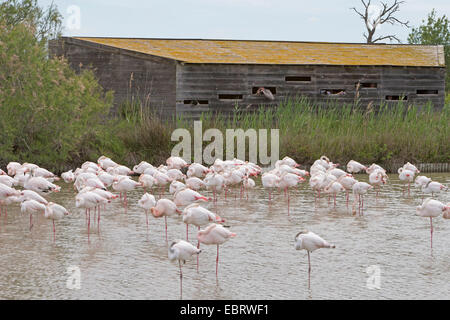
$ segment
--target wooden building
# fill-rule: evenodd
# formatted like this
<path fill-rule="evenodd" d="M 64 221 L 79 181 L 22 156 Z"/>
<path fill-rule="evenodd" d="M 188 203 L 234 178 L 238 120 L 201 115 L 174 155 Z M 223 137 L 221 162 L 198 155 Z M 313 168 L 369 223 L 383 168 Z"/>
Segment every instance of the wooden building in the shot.
<path fill-rule="evenodd" d="M 146 104 L 158 109 L 164 116 L 182 115 L 195 118 L 202 112 L 209 111 L 230 112 L 237 106 L 244 108 L 275 105 L 289 97 L 306 96 L 319 103 L 334 101 L 340 103 L 353 103 L 358 96 L 362 106 L 372 102 L 375 106 L 384 103 L 395 105 L 402 101 L 408 104 L 423 105 L 430 102 L 438 109 L 444 106 L 445 66 L 443 46 L 331 43 L 308 42 L 263 41 L 172 39 L 90 38 L 82 37 L 64 37 L 50 43 L 50 54 L 55 55 L 64 55 L 76 70 L 87 67 L 93 67 L 101 85 L 108 90 L 114 90 L 116 105 L 127 99 L 138 98 Z M 260 87 L 265 88 L 267 95 L 257 93 Z"/>

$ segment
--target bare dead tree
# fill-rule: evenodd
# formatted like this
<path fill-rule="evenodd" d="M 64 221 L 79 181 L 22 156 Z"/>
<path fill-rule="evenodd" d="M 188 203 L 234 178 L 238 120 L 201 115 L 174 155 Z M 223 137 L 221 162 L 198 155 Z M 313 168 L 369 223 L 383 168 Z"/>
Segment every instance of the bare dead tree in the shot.
<path fill-rule="evenodd" d="M 354 7 L 350 8 L 356 12 L 363 20 L 365 24 L 367 31 L 364 35 L 367 43 L 375 43 L 387 39 L 391 41 L 395 40 L 400 43 L 401 41 L 394 35 L 378 36 L 380 37 L 374 38 L 377 27 L 383 24 L 387 23 L 393 25 L 400 25 L 409 28 L 409 21 L 404 22 L 400 20 L 394 16 L 399 10 L 400 4 L 402 4 L 406 1 L 400 1 L 394 0 L 394 3 L 391 5 L 386 4 L 388 3 L 381 2 L 381 7 L 380 11 L 372 16 L 369 11 L 371 4 L 370 0 L 365 1 L 361 0 L 364 7 L 364 12 L 362 13 Z"/>

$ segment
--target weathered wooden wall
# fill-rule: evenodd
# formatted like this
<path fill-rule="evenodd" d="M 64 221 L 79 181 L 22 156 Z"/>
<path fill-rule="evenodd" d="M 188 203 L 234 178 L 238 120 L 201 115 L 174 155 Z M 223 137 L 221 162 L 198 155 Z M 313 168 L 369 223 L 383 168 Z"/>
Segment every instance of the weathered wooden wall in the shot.
<path fill-rule="evenodd" d="M 364 88 L 360 86 L 358 92 L 361 105 L 366 107 L 372 100 L 374 105 L 384 103 L 394 106 L 400 102 L 386 100 L 386 96 L 407 96 L 407 104 L 425 105 L 429 100 L 437 108 L 442 108 L 444 103 L 445 68 L 407 67 L 323 66 L 254 65 L 198 64 L 181 64 L 177 65 L 177 113 L 196 118 L 201 112 L 210 111 L 231 112 L 237 104 L 248 110 L 263 104 L 267 106 L 275 105 L 289 96 L 293 97 L 302 95 L 320 103 L 335 101 L 339 103 L 354 103 L 357 94 L 356 83 L 375 83 L 377 88 Z M 253 94 L 254 88 L 260 86 L 268 88 L 275 88 L 276 92 L 274 102 Z M 219 100 L 219 94 L 237 94 L 242 95 L 242 99 Z M 322 95 L 322 90 L 345 90 L 346 95 Z M 309 81 L 287 82 L 285 76 L 300 76 Z M 437 94 L 428 94 L 417 94 L 417 90 L 437 90 Z M 188 103 L 196 100 L 201 103 Z"/>
<path fill-rule="evenodd" d="M 344 103 L 352 103 L 358 98 L 363 107 L 371 103 L 378 105 L 385 103 L 392 106 L 398 105 L 399 101 L 388 100 L 390 96 L 394 98 L 407 97 L 405 104 L 424 105 L 430 101 L 436 109 L 444 106 L 445 68 L 439 67 L 344 66 L 318 65 L 262 65 L 240 64 L 199 64 L 178 62 L 174 60 L 82 40 L 64 37 L 60 40 L 50 42 L 50 54 L 65 55 L 74 69 L 93 67 L 101 85 L 106 89 L 115 91 L 115 106 L 124 101 L 138 98 L 146 104 L 160 111 L 163 116 L 169 118 L 176 114 L 196 118 L 204 111 L 232 113 L 236 105 L 246 110 L 253 110 L 262 105 L 269 107 L 274 106 L 289 97 L 307 96 L 320 105 L 331 102 Z M 273 89 L 275 100 L 271 101 L 254 93 L 258 86 Z M 345 95 L 327 95 L 322 92 L 345 90 Z M 218 95 L 241 95 L 236 99 L 224 99 Z M 286 81 L 286 77 L 303 77 L 295 81 Z M 356 83 L 362 84 L 357 91 Z"/>
<path fill-rule="evenodd" d="M 84 68 L 94 68 L 95 73 L 104 89 L 114 91 L 114 104 L 117 111 L 117 106 L 125 100 L 138 99 L 164 116 L 171 116 L 175 114 L 176 70 L 176 61 L 109 47 L 71 38 L 62 38 L 61 40 L 49 42 L 50 55 L 65 56 L 73 68 L 78 71 Z"/>

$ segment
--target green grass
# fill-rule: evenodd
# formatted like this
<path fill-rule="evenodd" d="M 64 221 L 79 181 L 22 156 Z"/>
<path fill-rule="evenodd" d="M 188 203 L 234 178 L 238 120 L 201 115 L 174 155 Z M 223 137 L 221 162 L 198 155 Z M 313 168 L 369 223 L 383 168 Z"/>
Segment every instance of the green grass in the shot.
<path fill-rule="evenodd" d="M 280 130 L 280 157 L 287 155 L 292 157 L 302 164 L 309 164 L 324 154 L 334 161 L 343 164 L 352 159 L 369 164 L 374 162 L 383 165 L 408 161 L 415 163 L 426 162 L 437 163 L 450 161 L 450 131 L 448 127 L 450 120 L 450 106 L 447 102 L 443 110 L 435 111 L 431 105 L 420 107 L 407 105 L 400 101 L 395 107 L 384 105 L 379 107 L 369 106 L 363 110 L 356 105 L 339 106 L 331 103 L 321 107 L 304 98 L 285 100 L 276 108 L 266 109 L 262 108 L 251 112 L 236 107 L 232 115 L 225 116 L 221 114 L 205 113 L 201 116 L 203 131 L 213 127 L 222 131 L 224 135 L 227 128 L 257 129 L 267 129 L 276 128 Z M 120 119 L 116 119 L 116 135 L 123 145 L 119 153 L 111 153 L 129 166 L 145 159 L 158 164 L 164 162 L 176 142 L 169 141 L 172 131 L 176 128 L 186 128 L 193 133 L 193 124 L 180 116 L 172 121 L 162 120 L 146 106 L 136 103 L 121 106 Z"/>

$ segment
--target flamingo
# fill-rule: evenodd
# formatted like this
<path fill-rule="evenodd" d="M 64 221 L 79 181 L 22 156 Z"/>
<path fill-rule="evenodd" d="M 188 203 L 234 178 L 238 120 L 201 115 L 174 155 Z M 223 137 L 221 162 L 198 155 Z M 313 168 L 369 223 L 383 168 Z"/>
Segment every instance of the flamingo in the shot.
<path fill-rule="evenodd" d="M 21 203 L 21 212 L 24 213 L 29 213 L 30 217 L 30 226 L 29 228 L 30 232 L 33 226 L 32 219 L 32 214 L 36 212 L 45 212 L 46 207 L 45 205 L 34 200 L 26 200 Z"/>
<path fill-rule="evenodd" d="M 74 170 L 70 170 L 66 172 L 63 172 L 61 175 L 61 176 L 64 181 L 64 182 L 69 183 L 74 182 L 75 178 L 73 171 Z"/>
<path fill-rule="evenodd" d="M 16 175 L 18 170 L 22 168 L 22 165 L 20 163 L 16 162 L 9 162 L 7 166 L 8 175 L 10 176 L 14 176 Z"/>
<path fill-rule="evenodd" d="M 363 199 L 363 195 L 367 193 L 367 191 L 374 187 L 365 182 L 358 182 L 354 184 L 352 188 L 355 200 L 354 199 L 353 208 L 353 213 L 356 214 L 356 210 L 355 208 L 357 198 L 359 203 L 358 210 L 360 215 L 362 211 L 363 213 L 364 204 Z"/>
<path fill-rule="evenodd" d="M 15 179 L 14 178 L 7 175 L 0 175 L 0 184 L 3 184 L 9 187 L 17 186 L 19 185 L 19 181 Z"/>
<path fill-rule="evenodd" d="M 145 161 L 141 161 L 139 164 L 133 167 L 133 171 L 138 174 L 143 174 L 146 169 L 151 168 L 155 168 L 151 164 Z"/>
<path fill-rule="evenodd" d="M 204 201 L 206 202 L 213 199 L 207 198 L 199 193 L 191 189 L 187 188 L 184 189 L 180 190 L 179 190 L 175 193 L 174 198 L 174 203 L 178 206 L 186 206 L 195 202 L 200 201 Z"/>
<path fill-rule="evenodd" d="M 56 176 L 56 175 L 49 171 L 43 168 L 39 167 L 33 170 L 32 171 L 32 175 L 35 177 L 42 177 L 50 181 L 51 182 L 60 180 L 58 179 L 60 178 Z"/>
<path fill-rule="evenodd" d="M 168 176 L 173 180 L 181 180 L 185 178 L 186 176 L 178 169 L 169 169 L 166 174 Z"/>
<path fill-rule="evenodd" d="M 118 178 L 112 185 L 113 189 L 120 192 L 120 193 L 124 193 L 124 206 L 127 206 L 128 201 L 127 200 L 127 192 L 134 190 L 137 186 L 142 186 L 142 184 L 131 179 L 125 176 Z"/>
<path fill-rule="evenodd" d="M 324 190 L 325 193 L 332 194 L 334 198 L 334 207 L 336 207 L 336 197 L 337 193 L 341 192 L 346 191 L 342 184 L 337 181 L 333 181 L 325 187 Z"/>
<path fill-rule="evenodd" d="M 109 187 L 113 185 L 115 177 L 112 175 L 106 172 L 100 172 L 97 177 L 104 185 L 104 186 L 108 188 Z"/>
<path fill-rule="evenodd" d="M 376 170 L 369 175 L 369 182 L 376 190 L 376 200 L 378 197 L 378 193 L 380 186 L 386 183 L 387 175 L 383 173 L 384 172 L 380 170 Z"/>
<path fill-rule="evenodd" d="M 349 190 L 352 190 L 353 185 L 357 182 L 359 182 L 350 174 L 346 174 L 348 175 L 342 176 L 336 181 L 338 182 L 345 188 L 346 194 L 346 202 L 348 208 L 349 196 Z"/>
<path fill-rule="evenodd" d="M 45 207 L 45 211 L 44 215 L 46 219 L 51 219 L 53 223 L 53 240 L 54 242 L 56 238 L 55 221 L 55 220 L 59 220 L 65 216 L 69 214 L 68 210 L 62 206 L 52 202 L 49 202 L 47 206 Z"/>
<path fill-rule="evenodd" d="M 189 167 L 186 173 L 187 177 L 190 178 L 196 177 L 197 178 L 203 178 L 206 174 L 210 172 L 210 170 L 206 167 L 198 163 L 192 163 Z"/>
<path fill-rule="evenodd" d="M 280 178 L 278 185 L 281 189 L 284 189 L 285 197 L 287 194 L 287 198 L 288 216 L 289 214 L 289 208 L 290 202 L 289 187 L 294 187 L 300 182 L 304 181 L 305 179 L 297 175 L 290 173 L 283 173 Z"/>
<path fill-rule="evenodd" d="M 254 180 L 252 179 L 247 175 L 244 178 L 243 182 L 244 192 L 246 192 L 246 195 L 248 201 L 248 189 L 252 189 L 255 188 L 256 184 Z"/>
<path fill-rule="evenodd" d="M 76 204 L 75 202 L 77 208 L 83 208 L 85 209 L 85 213 L 88 221 L 88 239 L 89 241 L 90 227 L 90 210 L 99 206 L 102 204 L 110 203 L 112 201 L 103 197 L 96 193 L 91 191 L 81 193 L 77 194 L 76 199 L 75 197 L 76 202 Z M 99 222 L 100 218 L 100 214 L 97 221 Z M 99 229 L 99 223 L 98 224 L 97 223 Z"/>
<path fill-rule="evenodd" d="M 401 181 L 405 181 L 408 182 L 408 196 L 410 196 L 410 185 L 414 178 L 415 173 L 412 171 L 408 169 L 406 169 L 402 167 L 398 169 L 399 178 Z M 404 194 L 404 189 L 402 190 L 403 194 Z"/>
<path fill-rule="evenodd" d="M 177 260 L 179 265 L 180 273 L 180 295 L 182 298 L 182 278 L 183 278 L 181 262 L 185 263 L 185 261 L 190 259 L 193 255 L 201 253 L 201 250 L 197 248 L 193 245 L 183 240 L 174 240 L 171 244 L 168 250 L 168 257 L 171 262 Z"/>
<path fill-rule="evenodd" d="M 166 161 L 167 165 L 169 169 L 176 169 L 180 170 L 185 167 L 189 166 L 185 160 L 179 157 L 174 156 L 170 156 Z"/>
<path fill-rule="evenodd" d="M 386 174 L 386 170 L 380 166 L 374 163 L 366 169 L 366 173 L 369 174 L 370 174 L 375 171 L 378 170 L 382 170 L 384 174 L 385 172 Z"/>
<path fill-rule="evenodd" d="M 446 219 L 450 219 L 450 203 L 447 203 L 446 207 L 443 214 L 443 218 Z"/>
<path fill-rule="evenodd" d="M 138 202 L 138 206 L 144 209 L 144 211 L 146 215 L 146 220 L 147 228 L 148 230 L 148 211 L 157 204 L 154 196 L 148 193 L 145 193 Z"/>
<path fill-rule="evenodd" d="M 358 173 L 363 170 L 367 170 L 367 167 L 356 161 L 352 160 L 350 160 L 347 164 L 346 169 L 347 167 L 347 172 L 352 173 Z"/>
<path fill-rule="evenodd" d="M 221 174 L 214 172 L 212 172 L 205 177 L 204 182 L 207 188 L 213 191 L 213 196 L 215 202 L 217 199 L 216 194 L 226 188 L 225 181 L 225 179 Z M 225 200 L 226 198 L 226 189 L 225 190 Z"/>
<path fill-rule="evenodd" d="M 310 288 L 310 276 L 311 272 L 310 253 L 318 249 L 323 248 L 337 248 L 334 244 L 329 243 L 322 238 L 316 234 L 310 231 L 300 231 L 295 237 L 295 250 L 306 250 L 308 255 L 308 288 Z"/>
<path fill-rule="evenodd" d="M 175 180 L 173 180 L 169 186 L 169 192 L 170 194 L 174 194 L 186 188 L 186 185 L 183 183 L 179 181 Z"/>
<path fill-rule="evenodd" d="M 118 165 L 114 167 L 109 167 L 106 169 L 106 173 L 107 172 L 114 175 L 121 175 L 126 176 L 133 175 L 134 173 L 132 170 L 125 166 L 121 165 Z"/>
<path fill-rule="evenodd" d="M 6 185 L 0 183 L 0 215 L 1 213 L 1 209 L 2 205 L 5 205 L 6 206 L 12 199 L 7 200 L 9 199 L 7 198 L 15 196 L 17 197 L 21 196 L 21 192 Z"/>
<path fill-rule="evenodd" d="M 428 198 L 423 201 L 422 205 L 416 207 L 416 211 L 419 216 L 425 217 L 429 217 L 430 219 L 430 240 L 431 250 L 432 248 L 433 228 L 432 219 L 442 214 L 446 214 L 449 207 L 445 205 L 441 202 L 437 200 L 435 200 L 431 198 Z"/>
<path fill-rule="evenodd" d="M 193 190 L 199 190 L 203 188 L 206 188 L 206 183 L 199 178 L 197 177 L 192 176 L 194 177 L 187 178 L 185 181 L 187 187 Z"/>
<path fill-rule="evenodd" d="M 156 179 L 152 176 L 148 174 L 142 173 L 139 177 L 138 181 L 141 183 L 144 189 L 146 193 L 147 189 L 151 189 L 156 183 Z"/>
<path fill-rule="evenodd" d="M 231 238 L 236 236 L 236 233 L 233 233 L 219 224 L 212 223 L 207 227 L 203 230 L 199 230 L 197 233 L 197 238 L 199 242 L 208 245 L 217 245 L 216 269 L 216 279 L 218 275 L 219 249 L 219 246 L 227 241 Z"/>
<path fill-rule="evenodd" d="M 172 201 L 168 199 L 159 199 L 156 203 L 156 205 L 150 209 L 152 215 L 156 218 L 164 217 L 165 219 L 165 227 L 166 243 L 167 241 L 167 216 L 173 215 L 177 213 L 179 214 L 183 213 L 177 208 L 177 205 Z"/>
<path fill-rule="evenodd" d="M 117 166 L 118 166 L 118 164 L 109 158 L 105 156 L 101 156 L 97 161 L 98 165 L 104 170 L 106 170 L 111 167 L 113 168 Z"/>
<path fill-rule="evenodd" d="M 276 175 L 272 173 L 264 173 L 262 176 L 261 180 L 263 187 L 268 189 L 269 200 L 269 204 L 271 200 L 271 189 L 274 188 L 278 187 L 280 180 L 280 178 Z"/>
<path fill-rule="evenodd" d="M 42 177 L 32 177 L 28 174 L 27 173 L 28 176 L 25 181 L 24 184 L 24 188 L 30 190 L 34 191 L 38 193 L 44 193 L 59 192 L 61 188 Z"/>
<path fill-rule="evenodd" d="M 427 193 L 431 193 L 433 197 L 434 194 L 443 190 L 447 190 L 449 188 L 444 185 L 438 182 L 429 180 L 426 184 L 421 187 L 422 192 Z"/>

